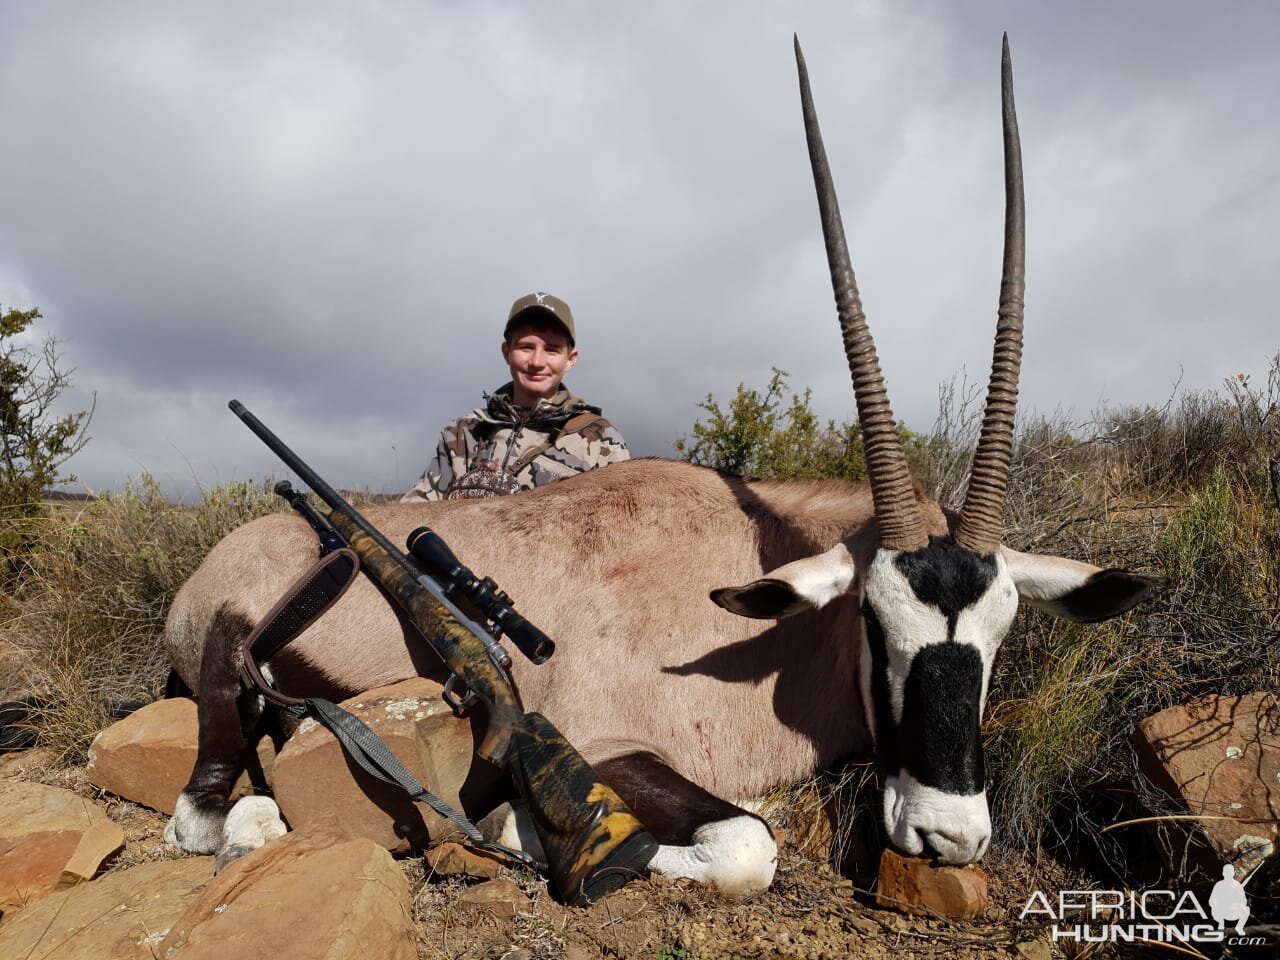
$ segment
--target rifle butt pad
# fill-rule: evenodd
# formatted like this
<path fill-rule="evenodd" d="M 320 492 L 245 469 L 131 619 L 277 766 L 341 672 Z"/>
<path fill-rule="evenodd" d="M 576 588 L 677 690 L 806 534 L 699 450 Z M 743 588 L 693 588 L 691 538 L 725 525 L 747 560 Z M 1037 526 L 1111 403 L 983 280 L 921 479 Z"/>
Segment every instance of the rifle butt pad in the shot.
<path fill-rule="evenodd" d="M 551 892 L 558 902 L 583 907 L 639 877 L 647 876 L 647 867 L 658 849 L 658 843 L 617 795 L 543 716 L 527 713 L 511 740 L 513 749 L 509 767 L 516 786 L 525 801 L 548 862 Z"/>

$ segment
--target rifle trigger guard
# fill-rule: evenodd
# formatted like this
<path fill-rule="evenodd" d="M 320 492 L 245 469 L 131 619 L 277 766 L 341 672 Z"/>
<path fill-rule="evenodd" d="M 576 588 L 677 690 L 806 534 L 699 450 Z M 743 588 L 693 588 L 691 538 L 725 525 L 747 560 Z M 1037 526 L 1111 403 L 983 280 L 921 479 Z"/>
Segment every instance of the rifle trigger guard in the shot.
<path fill-rule="evenodd" d="M 478 698 L 469 688 L 465 688 L 464 682 L 455 674 L 450 674 L 444 685 L 441 695 L 442 699 L 448 704 L 456 716 L 461 716 L 478 702 Z M 464 691 L 461 697 L 457 696 L 456 691 L 459 684 L 464 684 Z"/>

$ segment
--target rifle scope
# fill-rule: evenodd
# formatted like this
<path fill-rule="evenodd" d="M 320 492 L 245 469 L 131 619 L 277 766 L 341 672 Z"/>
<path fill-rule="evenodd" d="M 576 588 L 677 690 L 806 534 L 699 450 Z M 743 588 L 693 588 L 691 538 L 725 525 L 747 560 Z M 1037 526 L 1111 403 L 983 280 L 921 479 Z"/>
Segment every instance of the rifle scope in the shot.
<path fill-rule="evenodd" d="M 441 537 L 428 527 L 422 526 L 409 533 L 406 545 L 413 557 L 422 563 L 428 572 L 444 583 L 446 595 L 456 592 L 467 598 L 477 609 L 520 649 L 525 656 L 536 664 L 544 663 L 554 652 L 555 644 L 549 637 L 515 611 L 508 597 L 490 577 L 479 578 L 470 569 L 463 565 Z"/>

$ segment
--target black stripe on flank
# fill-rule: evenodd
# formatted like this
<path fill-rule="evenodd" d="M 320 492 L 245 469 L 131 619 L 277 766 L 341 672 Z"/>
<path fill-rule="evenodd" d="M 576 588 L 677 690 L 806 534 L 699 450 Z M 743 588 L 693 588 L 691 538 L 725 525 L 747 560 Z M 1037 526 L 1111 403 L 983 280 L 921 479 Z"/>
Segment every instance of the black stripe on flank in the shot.
<path fill-rule="evenodd" d="M 907 580 L 919 601 L 937 607 L 948 619 L 948 636 L 953 632 L 957 613 L 980 600 L 994 580 L 997 572 L 995 554 L 980 555 L 959 545 L 950 537 L 929 536 L 929 545 L 918 550 L 900 553 L 894 559 L 894 564 Z"/>
<path fill-rule="evenodd" d="M 978 650 L 969 644 L 946 643 L 926 645 L 914 656 L 905 685 L 902 722 L 899 732 L 899 748 L 903 768 L 923 784 L 951 794 L 970 795 L 984 790 L 985 774 L 979 727 L 980 722 L 983 663 Z"/>
<path fill-rule="evenodd" d="M 764 823 L 763 819 L 712 794 L 677 773 L 663 760 L 653 753 L 638 752 L 596 763 L 595 770 L 601 780 L 615 791 L 645 827 L 660 843 L 687 846 L 693 843 L 693 833 L 706 824 L 743 816 L 752 817 Z"/>

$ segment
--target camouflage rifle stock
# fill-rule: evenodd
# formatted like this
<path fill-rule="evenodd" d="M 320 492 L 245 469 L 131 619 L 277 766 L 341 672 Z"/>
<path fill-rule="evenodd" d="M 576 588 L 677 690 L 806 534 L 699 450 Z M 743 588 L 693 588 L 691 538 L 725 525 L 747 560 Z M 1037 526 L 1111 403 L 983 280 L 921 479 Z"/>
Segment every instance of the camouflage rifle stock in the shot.
<path fill-rule="evenodd" d="M 658 843 L 607 785 L 543 715 L 525 712 L 507 676 L 492 659 L 476 625 L 422 583 L 420 570 L 239 402 L 232 400 L 229 408 L 330 508 L 329 521 L 357 554 L 366 572 L 382 585 L 449 668 L 487 712 L 489 725 L 476 751 L 481 758 L 507 770 L 528 808 L 548 861 L 552 894 L 562 903 L 586 905 L 644 873 Z"/>

